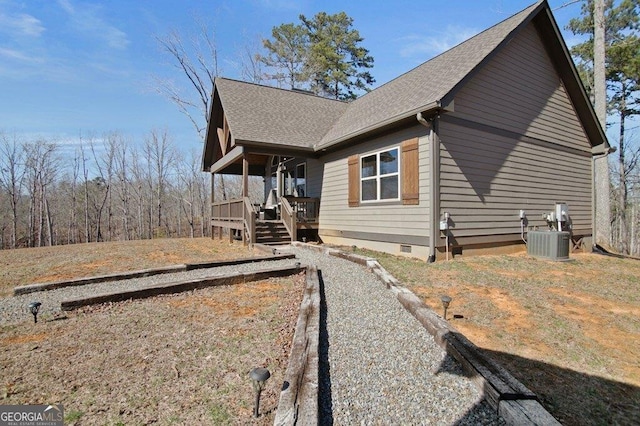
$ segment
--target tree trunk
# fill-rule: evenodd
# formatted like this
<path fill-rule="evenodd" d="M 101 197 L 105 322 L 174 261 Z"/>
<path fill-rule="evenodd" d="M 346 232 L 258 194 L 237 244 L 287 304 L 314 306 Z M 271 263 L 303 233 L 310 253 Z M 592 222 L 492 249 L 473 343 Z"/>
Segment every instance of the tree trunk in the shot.
<path fill-rule="evenodd" d="M 619 145 L 619 191 L 620 191 L 618 200 L 619 204 L 618 208 L 619 220 L 619 249 L 622 254 L 629 254 L 629 250 L 627 226 L 626 210 L 628 195 L 627 172 L 625 162 L 625 143 L 624 139 L 625 135 L 625 121 L 626 115 L 624 105 L 621 109 L 620 118 Z"/>
<path fill-rule="evenodd" d="M 594 227 L 594 242 L 608 248 L 612 240 L 611 223 L 610 177 L 608 155 L 594 159 L 595 220 Z M 594 108 L 601 127 L 606 131 L 606 112 L 607 106 L 605 64 L 605 31 L 604 0 L 594 0 L 594 59 L 593 63 L 594 77 Z"/>

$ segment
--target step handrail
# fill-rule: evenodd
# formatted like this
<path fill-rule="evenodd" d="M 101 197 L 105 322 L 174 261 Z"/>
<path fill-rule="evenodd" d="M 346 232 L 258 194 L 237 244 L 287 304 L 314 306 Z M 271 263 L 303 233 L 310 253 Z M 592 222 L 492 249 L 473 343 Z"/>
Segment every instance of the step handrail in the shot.
<path fill-rule="evenodd" d="M 297 241 L 297 228 L 296 213 L 295 209 L 284 196 L 280 198 L 281 204 L 281 218 L 283 223 L 287 229 L 291 237 L 291 241 L 293 242 Z"/>
<path fill-rule="evenodd" d="M 244 235 L 244 243 L 250 245 L 254 243 L 256 238 L 255 234 L 256 226 L 256 217 L 257 213 L 249 197 L 243 197 L 243 201 L 244 207 L 243 211 Z"/>

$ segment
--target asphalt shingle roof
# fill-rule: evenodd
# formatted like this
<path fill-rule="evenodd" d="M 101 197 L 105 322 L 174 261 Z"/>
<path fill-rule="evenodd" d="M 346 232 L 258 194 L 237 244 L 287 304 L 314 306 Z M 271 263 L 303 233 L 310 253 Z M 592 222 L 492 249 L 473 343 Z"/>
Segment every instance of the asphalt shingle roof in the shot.
<path fill-rule="evenodd" d="M 358 134 L 381 123 L 397 120 L 432 107 L 441 100 L 476 67 L 527 18 L 541 3 L 536 3 L 504 21 L 490 28 L 391 81 L 381 86 L 352 102 L 347 109 L 324 136 L 316 148 L 321 148 L 343 140 L 349 136 Z"/>
<path fill-rule="evenodd" d="M 227 120 L 236 141 L 249 141 L 300 147 L 311 147 L 320 140 L 331 126 L 349 105 L 344 102 L 328 99 L 309 94 L 221 78 L 216 78 L 215 82 Z"/>
<path fill-rule="evenodd" d="M 216 78 L 215 86 L 235 140 L 267 143 L 286 146 L 322 149 L 390 123 L 437 107 L 442 99 L 456 89 L 473 70 L 478 66 L 521 25 L 531 19 L 544 1 L 539 1 L 520 12 L 393 80 L 379 87 L 350 103 L 333 100 L 295 91 L 286 90 L 223 78 Z"/>

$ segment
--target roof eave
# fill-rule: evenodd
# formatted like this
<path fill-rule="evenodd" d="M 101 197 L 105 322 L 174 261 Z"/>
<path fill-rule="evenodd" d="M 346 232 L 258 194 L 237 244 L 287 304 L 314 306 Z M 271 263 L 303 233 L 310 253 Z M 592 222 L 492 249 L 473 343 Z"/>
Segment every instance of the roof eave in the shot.
<path fill-rule="evenodd" d="M 325 151 L 339 146 L 355 138 L 380 130 L 393 124 L 411 117 L 421 112 L 423 113 L 427 113 L 441 108 L 441 101 L 436 101 L 431 103 L 398 115 L 350 133 L 339 138 L 328 142 L 314 145 L 313 149 L 317 152 L 320 151 Z"/>
<path fill-rule="evenodd" d="M 282 144 L 270 142 L 249 140 L 245 139 L 235 139 L 235 145 L 239 145 L 245 147 L 249 151 L 253 153 L 258 153 L 272 155 L 287 155 L 304 156 L 313 155 L 315 152 L 313 148 L 309 147 L 294 145 Z"/>

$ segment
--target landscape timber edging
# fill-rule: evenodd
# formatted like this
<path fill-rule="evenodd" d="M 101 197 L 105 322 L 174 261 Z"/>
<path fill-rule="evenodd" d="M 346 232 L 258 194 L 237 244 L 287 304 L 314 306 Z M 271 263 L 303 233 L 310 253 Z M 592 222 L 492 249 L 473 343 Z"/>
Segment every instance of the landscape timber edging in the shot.
<path fill-rule="evenodd" d="M 536 395 L 514 377 L 503 367 L 495 361 L 481 352 L 478 347 L 431 309 L 409 289 L 402 286 L 400 282 L 387 271 L 382 266 L 376 259 L 334 249 L 294 242 L 295 246 L 323 252 L 328 255 L 339 257 L 367 267 L 391 290 L 403 307 L 413 315 L 433 337 L 435 342 L 460 363 L 483 394 L 487 401 L 505 421 L 507 425 L 561 425 L 540 403 Z"/>
<path fill-rule="evenodd" d="M 145 277 L 162 274 L 183 272 L 192 270 L 256 262 L 265 261 L 285 260 L 296 257 L 294 255 L 285 253 L 276 255 L 208 262 L 180 264 L 166 267 L 153 268 L 135 271 L 118 273 L 98 276 L 44 283 L 32 284 L 20 286 L 14 288 L 14 296 L 18 296 L 35 292 L 50 290 L 73 286 L 79 286 L 98 283 Z"/>
<path fill-rule="evenodd" d="M 61 311 L 68 311 L 86 306 L 98 304 L 118 302 L 135 299 L 140 299 L 154 297 L 160 295 L 172 294 L 214 286 L 238 284 L 248 282 L 257 281 L 268 278 L 288 276 L 296 274 L 303 270 L 304 266 L 293 266 L 289 267 L 265 269 L 246 273 L 221 275 L 212 277 L 152 285 L 137 289 L 103 294 L 89 297 L 67 300 L 61 302 Z"/>
<path fill-rule="evenodd" d="M 318 424 L 318 389 L 319 375 L 318 364 L 320 305 L 319 278 L 316 266 L 306 267 L 306 283 L 297 321 L 289 358 L 274 422 L 274 425 L 279 426 L 301 424 L 314 426 Z"/>

